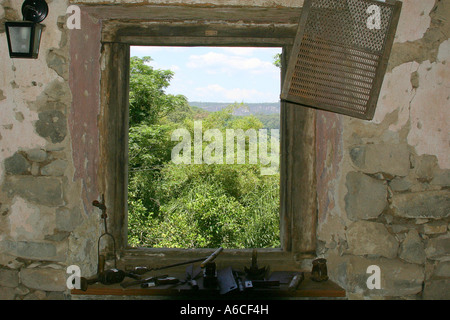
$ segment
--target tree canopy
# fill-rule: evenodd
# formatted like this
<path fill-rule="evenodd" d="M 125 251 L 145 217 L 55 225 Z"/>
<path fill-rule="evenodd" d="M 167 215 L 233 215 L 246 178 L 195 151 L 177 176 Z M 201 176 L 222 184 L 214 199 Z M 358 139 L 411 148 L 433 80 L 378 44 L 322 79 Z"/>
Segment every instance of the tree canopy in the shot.
<path fill-rule="evenodd" d="M 171 161 L 171 151 L 178 142 L 171 139 L 172 132 L 177 129 L 184 128 L 193 135 L 195 121 L 202 121 L 203 130 L 216 129 L 225 134 L 226 129 L 260 130 L 264 125 L 256 115 L 240 117 L 232 115 L 235 108 L 246 106 L 236 103 L 216 112 L 207 112 L 200 108 L 190 107 L 186 97 L 179 95 L 171 95 L 165 93 L 174 74 L 171 70 L 156 70 L 149 65 L 151 57 L 132 57 L 130 71 L 129 174 L 128 197 L 128 240 L 130 245 L 145 247 L 190 248 L 210 248 L 222 246 L 228 248 L 279 247 L 279 175 L 261 176 L 261 164 L 176 164 Z"/>

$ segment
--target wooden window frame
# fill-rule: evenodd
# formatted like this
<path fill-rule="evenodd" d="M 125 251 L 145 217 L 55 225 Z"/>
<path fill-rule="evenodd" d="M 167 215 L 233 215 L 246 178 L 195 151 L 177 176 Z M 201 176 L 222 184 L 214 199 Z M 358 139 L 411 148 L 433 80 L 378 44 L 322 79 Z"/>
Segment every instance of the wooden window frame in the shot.
<path fill-rule="evenodd" d="M 150 27 L 165 31 L 167 35 L 154 36 L 148 28 L 138 21 L 122 23 L 116 21 L 103 21 L 102 32 L 100 112 L 99 119 L 101 164 L 99 168 L 99 174 L 104 182 L 100 190 L 105 196 L 108 213 L 108 228 L 115 238 L 119 255 L 118 265 L 124 268 L 139 265 L 164 265 L 204 256 L 216 249 L 186 249 L 132 248 L 127 245 L 128 127 L 128 94 L 130 50 L 130 45 L 187 46 L 219 46 L 282 47 L 282 83 L 296 31 L 296 24 L 291 27 L 282 26 L 274 32 L 274 25 L 251 26 L 250 34 L 247 26 L 215 25 L 213 29 L 220 32 L 205 32 L 212 27 L 202 24 L 181 24 L 166 22 L 153 23 Z M 273 249 L 258 249 L 258 260 L 261 265 L 265 264 L 270 265 L 271 270 L 299 269 L 304 259 L 315 258 L 316 243 L 317 205 L 315 169 L 315 133 L 316 111 L 312 109 L 299 107 L 286 102 L 281 102 L 281 109 L 280 210 L 280 232 L 281 248 Z M 249 264 L 251 249 L 223 250 L 218 262 L 231 263 L 235 266 Z M 200 36 L 185 36 L 192 33 L 192 28 L 200 28 Z M 272 36 L 278 32 L 285 37 Z M 216 35 L 228 30 L 225 36 Z"/>

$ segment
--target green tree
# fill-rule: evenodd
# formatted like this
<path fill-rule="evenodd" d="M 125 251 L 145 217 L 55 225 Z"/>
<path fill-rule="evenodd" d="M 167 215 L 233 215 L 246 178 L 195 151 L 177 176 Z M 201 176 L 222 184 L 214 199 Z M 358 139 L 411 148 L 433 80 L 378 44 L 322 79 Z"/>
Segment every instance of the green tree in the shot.
<path fill-rule="evenodd" d="M 130 127 L 144 123 L 149 124 L 155 124 L 162 118 L 166 116 L 173 110 L 185 108 L 188 104 L 186 97 L 179 95 L 174 95 L 166 94 L 164 90 L 168 87 L 174 74 L 171 70 L 156 70 L 148 64 L 153 60 L 149 57 L 138 58 L 133 56 L 130 60 L 130 77 L 129 108 L 129 121 Z"/>
<path fill-rule="evenodd" d="M 273 64 L 277 67 L 281 68 L 281 54 L 277 54 L 272 58 L 274 59 Z"/>

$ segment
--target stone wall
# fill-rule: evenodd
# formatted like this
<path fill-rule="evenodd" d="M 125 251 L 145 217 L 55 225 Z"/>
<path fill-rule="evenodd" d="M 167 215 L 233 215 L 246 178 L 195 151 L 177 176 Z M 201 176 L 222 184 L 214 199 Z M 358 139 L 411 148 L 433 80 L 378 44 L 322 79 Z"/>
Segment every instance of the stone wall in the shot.
<path fill-rule="evenodd" d="M 450 171 L 448 124 L 450 115 L 449 94 L 449 2 L 441 0 L 405 0 L 399 27 L 375 118 L 370 122 L 318 111 L 316 128 L 317 152 L 318 214 L 317 255 L 327 258 L 330 277 L 346 289 L 350 299 L 377 298 L 449 298 L 450 266 L 450 205 L 449 201 Z M 168 5 L 240 6 L 242 0 L 212 1 L 173 0 L 136 1 L 59 0 L 48 1 L 50 13 L 46 20 L 39 60 L 9 59 L 6 44 L 0 47 L 0 299 L 55 299 L 70 298 L 66 285 L 66 267 L 73 264 L 79 265 L 85 275 L 96 272 L 96 242 L 102 227 L 100 216 L 89 203 L 99 195 L 97 171 L 98 165 L 98 93 L 96 87 L 100 74 L 98 21 L 90 18 L 88 31 L 66 30 L 66 9 L 70 3 L 123 3 Z M 0 0 L 0 43 L 6 43 L 3 21 L 21 20 L 21 1 Z M 300 7 L 303 1 L 281 0 L 253 0 L 244 4 L 260 7 Z M 378 265 L 382 273 L 381 289 L 369 290 L 366 285 L 368 265 Z M 69 46 L 74 37 L 83 37 L 91 59 L 79 60 L 78 49 Z M 78 78 L 90 78 L 93 83 L 77 83 Z M 78 68 L 70 70 L 70 62 Z"/>
<path fill-rule="evenodd" d="M 347 289 L 349 298 L 375 298 L 450 299 L 450 234 L 449 230 L 450 214 L 450 180 L 449 135 L 450 106 L 449 29 L 450 4 L 444 1 L 409 1 L 403 1 L 402 15 L 374 120 L 367 122 L 323 112 L 318 113 L 317 140 L 319 221 L 318 226 L 319 256 L 327 257 L 332 278 Z M 371 265 L 378 265 L 381 271 L 381 289 L 369 290 L 366 284 L 369 275 L 366 268 Z"/>
<path fill-rule="evenodd" d="M 91 214 L 92 208 L 82 201 L 87 185 L 82 176 L 76 174 L 73 157 L 83 154 L 72 147 L 72 92 L 69 85 L 69 44 L 66 23 L 68 1 L 48 1 L 49 15 L 44 22 L 46 26 L 42 38 L 40 54 L 37 60 L 9 59 L 4 26 L 5 21 L 21 20 L 21 1 L 3 0 L 0 4 L 0 98 L 0 299 L 61 299 L 67 297 L 66 266 L 73 264 L 79 265 L 84 272 L 91 274 L 96 271 L 96 241 L 101 227 L 99 215 Z M 85 132 L 79 122 L 77 131 Z"/>

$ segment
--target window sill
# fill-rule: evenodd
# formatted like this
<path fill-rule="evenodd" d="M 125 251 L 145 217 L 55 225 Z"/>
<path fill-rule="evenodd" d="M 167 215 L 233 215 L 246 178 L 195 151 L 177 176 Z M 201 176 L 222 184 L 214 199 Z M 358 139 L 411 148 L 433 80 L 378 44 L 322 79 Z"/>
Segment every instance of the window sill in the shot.
<path fill-rule="evenodd" d="M 225 298 L 250 299 L 254 298 L 259 299 L 301 298 L 343 298 L 347 296 L 345 290 L 332 281 L 317 282 L 310 280 L 310 273 L 305 273 L 305 278 L 299 285 L 296 290 L 288 290 L 288 283 L 280 283 L 280 286 L 269 288 L 253 288 L 242 291 L 237 290 L 223 295 L 220 294 L 218 289 L 206 289 L 202 287 L 202 279 L 197 280 L 201 289 L 193 291 L 188 284 L 172 285 L 165 285 L 149 288 L 140 288 L 139 286 L 124 289 L 118 284 L 109 286 L 100 284 L 92 285 L 85 291 L 75 289 L 71 291 L 71 295 L 82 296 L 145 296 L 164 297 L 168 299 L 172 298 L 203 299 L 207 300 L 212 299 L 216 300 Z"/>
<path fill-rule="evenodd" d="M 205 259 L 215 251 L 215 249 L 188 249 L 146 248 L 133 248 L 129 247 L 123 251 L 118 263 L 119 268 L 126 270 L 130 270 L 138 266 L 143 266 L 151 268 L 156 268 L 197 259 L 204 257 Z M 297 271 L 310 271 L 310 263 L 316 256 L 306 254 L 298 255 L 285 251 L 280 248 L 274 248 L 270 249 L 257 249 L 257 262 L 260 267 L 269 267 L 271 271 L 280 271 L 284 270 Z M 218 269 L 226 267 L 230 265 L 237 269 L 243 269 L 250 266 L 252 261 L 252 253 L 253 249 L 224 249 L 215 259 Z M 170 269 L 171 272 L 184 272 L 186 265 L 174 269 Z"/>

